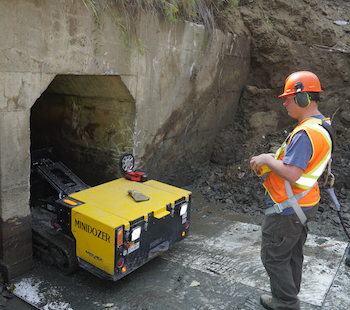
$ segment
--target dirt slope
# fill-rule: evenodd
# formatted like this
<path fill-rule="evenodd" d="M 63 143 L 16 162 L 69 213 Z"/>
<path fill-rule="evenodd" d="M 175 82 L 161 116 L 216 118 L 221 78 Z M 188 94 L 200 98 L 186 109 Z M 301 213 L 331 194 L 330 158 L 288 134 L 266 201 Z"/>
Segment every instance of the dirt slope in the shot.
<path fill-rule="evenodd" d="M 276 97 L 283 92 L 285 78 L 291 73 L 300 70 L 310 70 L 319 76 L 324 93 L 319 108 L 323 114 L 332 118 L 332 122 L 337 134 L 337 139 L 334 153 L 332 170 L 336 177 L 335 187 L 338 198 L 341 203 L 345 221 L 350 227 L 350 186 L 348 180 L 350 164 L 350 90 L 349 86 L 350 70 L 350 23 L 338 26 L 335 21 L 348 21 L 350 17 L 350 5 L 348 1 L 326 0 L 272 0 L 268 1 L 244 0 L 240 2 L 239 10 L 245 25 L 252 35 L 252 64 L 250 80 L 243 93 L 237 113 L 232 125 L 221 131 L 217 138 L 210 166 L 203 168 L 201 175 L 193 185 L 193 189 L 201 191 L 199 195 L 208 201 L 217 203 L 217 208 L 223 208 L 238 213 L 244 213 L 250 216 L 251 222 L 260 224 L 265 203 L 265 198 L 261 178 L 256 177 L 249 167 L 250 158 L 263 152 L 275 151 L 296 123 L 293 119 L 289 118 L 282 104 L 283 100 Z M 337 213 L 330 207 L 331 202 L 325 190 L 321 186 L 322 198 L 316 222 L 311 224 L 312 231 L 325 236 L 337 236 L 345 241 L 346 237 L 338 223 Z"/>

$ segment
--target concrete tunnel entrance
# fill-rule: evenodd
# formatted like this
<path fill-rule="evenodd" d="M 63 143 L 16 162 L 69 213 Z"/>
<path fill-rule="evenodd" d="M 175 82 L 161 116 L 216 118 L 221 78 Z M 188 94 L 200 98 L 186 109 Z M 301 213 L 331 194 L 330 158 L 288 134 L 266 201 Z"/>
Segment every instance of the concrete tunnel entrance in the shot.
<path fill-rule="evenodd" d="M 119 165 L 120 156 L 125 152 L 132 152 L 134 148 L 133 137 L 136 112 L 135 100 L 131 95 L 120 76 L 90 76 L 58 75 L 36 101 L 30 111 L 30 152 L 51 147 L 54 156 L 63 163 L 87 184 L 92 186 L 112 180 L 121 176 Z M 20 236 L 28 236 L 22 240 L 23 248 L 27 255 L 25 264 L 21 262 L 21 258 L 16 249 L 12 250 L 10 243 L 8 250 L 4 249 L 4 256 L 8 256 L 14 266 L 21 265 L 20 267 L 8 267 L 6 278 L 10 279 L 30 269 L 32 241 L 30 232 L 32 227 L 30 218 L 25 218 L 20 229 Z M 31 204 L 39 198 L 40 194 L 34 195 L 35 187 L 33 182 L 31 192 Z M 46 195 L 46 190 L 39 186 L 39 190 L 44 190 Z M 11 231 L 11 227 L 2 229 Z"/>
<path fill-rule="evenodd" d="M 95 185 L 120 177 L 119 160 L 122 153 L 133 151 L 133 132 L 136 110 L 134 99 L 119 76 L 96 76 L 58 75 L 31 108 L 30 124 L 31 128 L 31 151 L 46 148 L 52 148 L 54 155 L 67 166 L 85 182 L 90 185 Z"/>

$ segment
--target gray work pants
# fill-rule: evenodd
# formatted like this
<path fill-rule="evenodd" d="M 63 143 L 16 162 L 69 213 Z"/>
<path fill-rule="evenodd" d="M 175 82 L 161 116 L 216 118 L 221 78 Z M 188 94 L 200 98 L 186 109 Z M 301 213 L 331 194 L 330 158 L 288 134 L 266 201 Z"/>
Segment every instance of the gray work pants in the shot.
<path fill-rule="evenodd" d="M 300 309 L 300 303 L 297 296 L 300 290 L 302 275 L 303 253 L 303 246 L 306 240 L 308 230 L 307 225 L 303 226 L 300 222 L 296 214 L 286 215 L 280 215 L 275 213 L 265 216 L 262 223 L 262 237 L 261 256 L 262 262 L 270 278 L 271 291 L 274 304 L 275 310 L 296 310 Z M 316 216 L 318 205 L 305 212 L 308 221 Z"/>

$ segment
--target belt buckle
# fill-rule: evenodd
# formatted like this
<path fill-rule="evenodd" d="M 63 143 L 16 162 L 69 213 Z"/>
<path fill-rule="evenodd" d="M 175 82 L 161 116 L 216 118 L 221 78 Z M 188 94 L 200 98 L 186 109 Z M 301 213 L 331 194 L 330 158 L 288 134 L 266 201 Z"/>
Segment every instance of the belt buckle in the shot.
<path fill-rule="evenodd" d="M 275 203 L 273 206 L 277 214 L 280 214 L 283 210 L 280 205 L 281 204 Z"/>

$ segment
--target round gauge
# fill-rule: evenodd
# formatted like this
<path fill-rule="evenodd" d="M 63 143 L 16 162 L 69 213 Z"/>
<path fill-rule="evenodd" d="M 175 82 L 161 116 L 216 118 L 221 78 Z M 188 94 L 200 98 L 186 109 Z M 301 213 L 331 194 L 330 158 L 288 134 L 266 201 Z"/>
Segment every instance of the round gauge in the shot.
<path fill-rule="evenodd" d="M 127 172 L 131 170 L 133 170 L 135 162 L 135 158 L 134 158 L 133 154 L 129 153 L 125 153 L 121 156 L 120 161 L 120 167 L 121 171 L 125 174 Z"/>

